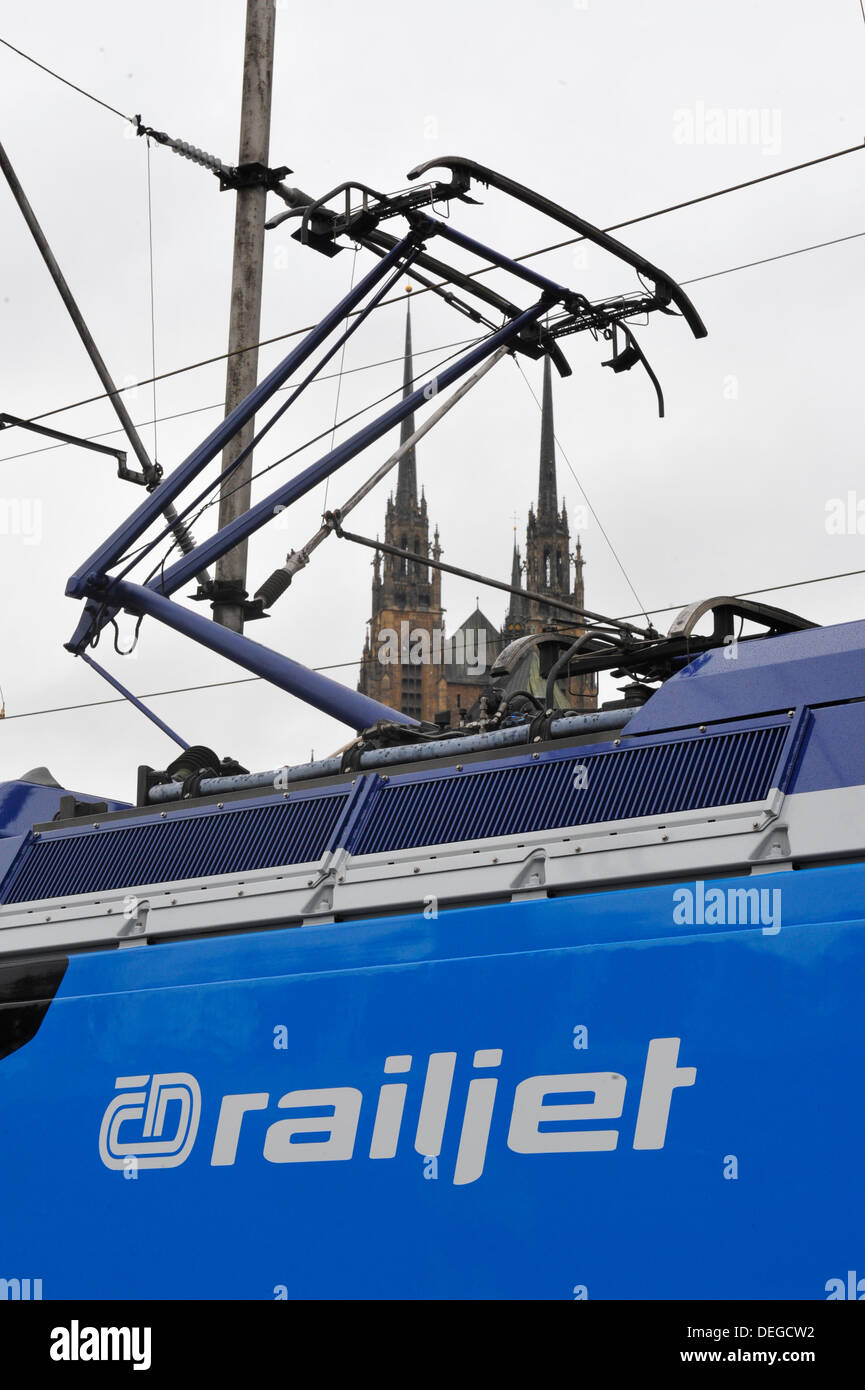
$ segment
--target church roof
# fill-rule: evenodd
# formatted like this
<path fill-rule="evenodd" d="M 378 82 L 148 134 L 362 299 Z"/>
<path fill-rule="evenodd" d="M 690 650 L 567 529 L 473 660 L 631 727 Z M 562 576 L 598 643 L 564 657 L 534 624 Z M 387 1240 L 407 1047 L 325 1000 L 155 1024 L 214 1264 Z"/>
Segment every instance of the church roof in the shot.
<path fill-rule="evenodd" d="M 500 631 L 486 616 L 477 605 L 475 609 L 468 617 L 456 630 L 456 632 L 466 632 L 470 630 L 486 632 L 488 638 L 493 638 L 497 640 L 500 636 Z"/>
<path fill-rule="evenodd" d="M 451 682 L 486 684 L 487 674 L 495 662 L 502 648 L 502 637 L 500 631 L 487 617 L 478 606 L 456 630 L 450 639 L 455 660 L 444 664 L 444 677 Z"/>

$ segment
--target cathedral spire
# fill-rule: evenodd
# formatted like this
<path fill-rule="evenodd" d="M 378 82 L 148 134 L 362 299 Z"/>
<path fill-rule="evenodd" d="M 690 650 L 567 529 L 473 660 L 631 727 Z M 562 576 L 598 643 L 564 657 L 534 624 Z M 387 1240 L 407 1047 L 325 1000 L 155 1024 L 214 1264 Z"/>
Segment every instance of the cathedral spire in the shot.
<path fill-rule="evenodd" d="M 417 483 L 415 450 L 414 446 L 401 458 L 398 467 L 398 479 L 396 497 L 397 510 L 403 515 L 410 514 L 412 507 L 417 508 Z M 407 300 L 405 337 L 403 399 L 407 398 L 413 390 L 413 372 L 410 304 Z M 410 413 L 401 423 L 400 443 L 403 444 L 415 431 L 414 413 Z"/>
<path fill-rule="evenodd" d="M 544 356 L 541 439 L 539 476 L 538 521 L 555 520 L 557 516 L 557 491 L 555 446 L 550 356 Z"/>
<path fill-rule="evenodd" d="M 511 594 L 509 606 L 503 631 L 505 641 L 508 642 L 525 633 L 528 614 L 527 600 L 521 595 Z M 511 585 L 516 588 L 521 588 L 523 583 L 523 569 L 520 551 L 516 538 L 516 527 L 514 527 L 514 542 L 511 575 Z"/>
<path fill-rule="evenodd" d="M 512 562 L 511 585 L 514 587 L 522 587 L 522 571 L 520 552 L 515 535 Z"/>

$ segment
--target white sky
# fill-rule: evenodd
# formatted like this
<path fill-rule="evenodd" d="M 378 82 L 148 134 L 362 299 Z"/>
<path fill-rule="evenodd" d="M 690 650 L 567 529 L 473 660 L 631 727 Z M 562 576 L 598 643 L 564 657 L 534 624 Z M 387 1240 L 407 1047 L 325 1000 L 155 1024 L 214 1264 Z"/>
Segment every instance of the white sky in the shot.
<path fill-rule="evenodd" d="M 728 0 L 723 6 L 698 0 L 443 1 L 427 10 L 396 1 L 279 1 L 271 162 L 293 168 L 292 182 L 317 194 L 348 177 L 395 190 L 413 165 L 438 154 L 463 153 L 532 185 L 602 226 L 861 142 L 865 28 L 858 0 Z M 575 376 L 556 385 L 557 435 L 648 608 L 865 567 L 863 536 L 826 534 L 826 503 L 862 487 L 862 239 L 696 284 L 689 290 L 710 331 L 698 344 L 681 322 L 656 316 L 639 337 L 666 390 L 667 420 L 657 421 L 651 387 L 640 371 L 617 377 L 598 365 L 607 352 L 584 336 L 563 341 Z M 115 477 L 112 460 L 65 447 L 10 460 L 41 445 L 33 435 L 7 432 L 0 447 L 0 584 L 4 598 L 0 674 L 8 717 L 0 727 L 0 780 L 45 763 L 66 786 L 132 800 L 137 764 L 166 765 L 175 746 L 126 705 L 23 718 L 30 711 L 111 697 L 111 690 L 61 648 L 77 622 L 78 605 L 64 597 L 65 579 L 142 497 Z M 145 143 L 114 117 L 0 47 L 0 135 L 117 381 L 150 376 Z M 0 3 L 1 36 L 110 103 L 233 163 L 236 157 L 244 4 L 226 0 L 44 1 L 38 6 Z M 449 560 L 507 578 L 516 510 L 522 543 L 526 511 L 536 495 L 539 415 L 514 363 L 505 360 L 418 450 L 419 472 Z M 865 229 L 861 156 L 854 155 L 631 228 L 622 237 L 681 281 Z M 234 203 L 207 172 L 156 146 L 152 152 L 158 371 L 225 351 Z M 27 418 L 97 393 L 100 387 L 6 187 L 0 185 L 0 409 Z M 184 736 L 259 769 L 330 753 L 349 731 L 288 696 L 257 683 L 156 699 L 153 708 Z M 369 554 L 333 539 L 252 635 L 312 666 L 358 660 L 369 611 Z M 327 260 L 291 241 L 290 224 L 267 236 L 263 337 L 314 322 L 348 289 L 352 252 Z M 150 622 L 134 659 L 121 660 L 104 637 L 96 656 L 138 693 L 246 674 Z M 169 472 L 219 421 L 224 363 L 158 384 L 158 415 L 217 406 L 158 427 L 158 459 Z M 482 208 L 453 207 L 459 227 L 516 255 L 565 235 L 491 192 Z M 324 496 L 321 488 L 250 542 L 250 589 L 316 528 Z M 593 297 L 634 287 L 636 281 L 600 252 L 567 248 L 534 264 Z M 332 424 L 336 380 L 314 386 L 255 456 L 259 468 Z M 588 606 L 628 614 L 637 605 L 592 519 L 583 531 Z M 765 597 L 824 623 L 861 618 L 865 586 L 860 577 Z M 403 306 L 383 309 L 348 344 L 346 369 L 401 355 Z M 427 294 L 412 301 L 416 351 L 456 342 L 473 326 Z M 713 110 L 755 110 L 763 123 L 757 141 L 683 142 L 688 111 L 698 131 Z M 339 412 L 343 417 L 400 383 L 399 362 L 344 377 Z M 45 421 L 82 436 L 113 429 L 114 415 L 104 400 Z M 329 503 L 339 502 L 386 456 L 387 440 L 331 479 Z M 451 631 L 473 606 L 477 585 L 443 580 Z M 356 530 L 375 533 L 383 519 L 385 493 L 379 490 L 354 515 Z M 149 386 L 125 395 L 135 421 L 152 418 Z M 558 481 L 572 511 L 583 499 L 561 456 Z M 500 622 L 506 597 L 484 590 L 480 606 Z M 261 352 L 261 374 L 281 357 L 277 346 Z M 268 475 L 256 497 L 288 475 L 289 465 Z M 537 390 L 541 364 L 523 364 Z M 356 666 L 332 673 L 354 686 Z"/>

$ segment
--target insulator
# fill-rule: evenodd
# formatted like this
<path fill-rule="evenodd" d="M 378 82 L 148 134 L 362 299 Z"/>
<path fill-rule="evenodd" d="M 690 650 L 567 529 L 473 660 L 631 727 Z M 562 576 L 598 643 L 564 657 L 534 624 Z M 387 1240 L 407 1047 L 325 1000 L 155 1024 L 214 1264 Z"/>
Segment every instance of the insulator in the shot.
<path fill-rule="evenodd" d="M 171 516 L 169 513 L 169 519 L 172 531 L 183 553 L 188 555 L 191 551 L 195 549 L 195 542 L 185 522 L 178 516 Z"/>
<path fill-rule="evenodd" d="M 229 172 L 218 158 L 186 142 L 178 140 L 173 140 L 169 143 L 181 156 L 210 169 L 215 172 L 220 173 Z"/>
<path fill-rule="evenodd" d="M 164 132 L 143 126 L 139 121 L 137 128 L 137 133 L 152 138 L 162 145 L 172 149 L 180 155 L 222 176 L 229 175 L 233 171 L 215 156 L 185 141 L 179 140 L 169 136 Z"/>
<path fill-rule="evenodd" d="M 263 608 L 268 608 L 286 591 L 290 584 L 292 575 L 283 568 L 279 568 L 258 589 L 255 596 L 261 603 Z"/>

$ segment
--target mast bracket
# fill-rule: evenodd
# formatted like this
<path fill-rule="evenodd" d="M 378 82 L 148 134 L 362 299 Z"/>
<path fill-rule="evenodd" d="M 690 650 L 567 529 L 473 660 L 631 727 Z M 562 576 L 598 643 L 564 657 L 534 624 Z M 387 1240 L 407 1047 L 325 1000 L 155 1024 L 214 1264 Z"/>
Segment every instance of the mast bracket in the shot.
<path fill-rule="evenodd" d="M 284 165 L 273 169 L 259 162 L 248 162 L 219 173 L 220 192 L 257 187 L 263 187 L 269 190 L 274 190 L 284 177 L 294 171 Z"/>
<path fill-rule="evenodd" d="M 249 599 L 247 590 L 236 581 L 211 579 L 204 583 L 199 583 L 195 592 L 188 595 L 190 599 L 199 602 L 210 602 L 213 607 L 219 604 L 229 604 L 239 606 L 242 610 L 244 622 L 270 616 L 262 610 L 261 605 Z"/>

